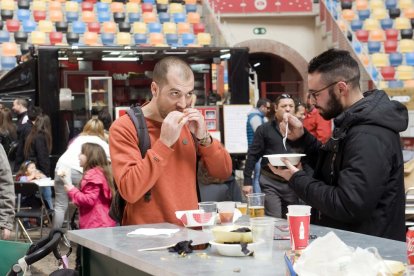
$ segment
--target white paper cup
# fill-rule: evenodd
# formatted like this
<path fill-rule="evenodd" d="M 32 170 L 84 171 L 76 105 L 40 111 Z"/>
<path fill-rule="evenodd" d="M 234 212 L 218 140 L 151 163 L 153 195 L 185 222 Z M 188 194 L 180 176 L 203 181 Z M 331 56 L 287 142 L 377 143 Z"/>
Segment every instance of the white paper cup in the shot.
<path fill-rule="evenodd" d="M 289 205 L 287 206 L 288 210 L 288 214 L 292 216 L 306 216 L 311 214 L 311 206 L 307 205 Z"/>

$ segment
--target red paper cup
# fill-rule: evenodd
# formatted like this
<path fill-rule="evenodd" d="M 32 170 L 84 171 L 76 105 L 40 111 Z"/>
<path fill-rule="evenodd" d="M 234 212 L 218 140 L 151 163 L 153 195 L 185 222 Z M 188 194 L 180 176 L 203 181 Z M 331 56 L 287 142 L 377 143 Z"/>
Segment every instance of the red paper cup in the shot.
<path fill-rule="evenodd" d="M 291 245 L 291 249 L 294 250 L 301 250 L 305 248 L 306 248 L 309 243 L 309 231 L 310 219 L 310 215 L 300 216 L 292 216 L 288 214 L 287 214 L 289 225 Z"/>

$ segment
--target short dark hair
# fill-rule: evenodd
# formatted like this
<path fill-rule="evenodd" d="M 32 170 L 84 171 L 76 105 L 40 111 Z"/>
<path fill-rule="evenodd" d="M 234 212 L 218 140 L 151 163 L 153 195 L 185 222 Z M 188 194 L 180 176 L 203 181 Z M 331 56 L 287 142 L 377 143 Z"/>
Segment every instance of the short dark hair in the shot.
<path fill-rule="evenodd" d="M 256 104 L 256 108 L 259 108 L 264 105 L 266 106 L 266 104 L 272 102 L 268 99 L 264 98 L 260 98 L 257 102 Z"/>
<path fill-rule="evenodd" d="M 331 83 L 335 81 L 348 81 L 352 87 L 359 87 L 360 73 L 359 66 L 356 60 L 351 56 L 350 52 L 344 50 L 334 49 L 330 49 L 315 57 L 309 62 L 308 71 L 309 74 L 317 73 L 321 73 L 321 78 L 326 84 Z"/>
<path fill-rule="evenodd" d="M 102 121 L 105 130 L 109 130 L 110 127 L 113 121 L 112 120 L 111 114 L 106 109 L 102 109 L 98 114 L 98 119 Z"/>
<path fill-rule="evenodd" d="M 292 99 L 294 102 L 296 106 L 296 102 L 295 101 L 290 94 L 284 93 L 282 94 L 281 94 L 278 96 L 276 98 L 274 102 L 276 107 L 278 106 L 279 102 L 283 99 Z"/>
<path fill-rule="evenodd" d="M 20 97 L 18 97 L 14 100 L 18 101 L 16 102 L 21 105 L 27 109 L 29 106 L 29 102 L 26 98 Z"/>
<path fill-rule="evenodd" d="M 157 83 L 160 86 L 167 84 L 167 77 L 166 77 L 170 69 L 170 68 L 175 67 L 179 68 L 180 78 L 183 79 L 188 79 L 192 77 L 194 77 L 193 72 L 191 68 L 187 62 L 177 57 L 173 56 L 169 56 L 164 58 L 157 62 L 153 70 L 153 81 Z"/>
<path fill-rule="evenodd" d="M 30 106 L 27 112 L 28 118 L 31 121 L 37 120 L 36 119 L 39 115 L 43 114 L 43 112 L 41 108 L 37 106 Z"/>

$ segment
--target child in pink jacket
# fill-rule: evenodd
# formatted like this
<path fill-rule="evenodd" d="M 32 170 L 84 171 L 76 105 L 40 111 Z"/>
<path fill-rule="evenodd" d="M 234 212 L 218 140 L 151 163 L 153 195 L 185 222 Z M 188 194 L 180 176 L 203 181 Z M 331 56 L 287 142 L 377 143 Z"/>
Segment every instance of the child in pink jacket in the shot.
<path fill-rule="evenodd" d="M 84 172 L 79 189 L 66 181 L 66 177 L 62 177 L 65 183 L 64 187 L 67 192 L 70 199 L 79 209 L 79 229 L 85 229 L 116 226 L 116 222 L 111 219 L 108 214 L 113 192 L 113 187 L 112 176 L 109 163 L 104 150 L 100 145 L 92 143 L 84 143 L 82 147 L 81 153 L 79 157 L 80 164 Z"/>

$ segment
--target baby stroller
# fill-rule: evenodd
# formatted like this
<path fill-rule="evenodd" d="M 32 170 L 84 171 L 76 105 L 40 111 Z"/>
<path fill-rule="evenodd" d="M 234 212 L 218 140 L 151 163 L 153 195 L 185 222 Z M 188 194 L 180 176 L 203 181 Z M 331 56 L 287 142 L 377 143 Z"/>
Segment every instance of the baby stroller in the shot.
<path fill-rule="evenodd" d="M 79 275 L 77 271 L 67 268 L 65 261 L 72 251 L 72 248 L 70 244 L 65 235 L 65 231 L 62 229 L 52 229 L 48 236 L 43 238 L 36 243 L 32 244 L 27 251 L 25 256 L 19 259 L 18 262 L 11 267 L 9 272 L 5 275 L 10 276 L 21 275 L 25 275 L 29 266 L 33 264 L 42 259 L 50 253 L 52 252 L 59 263 L 59 269 L 50 274 L 52 276 L 70 276 Z M 64 244 L 68 249 L 67 253 L 65 255 L 61 255 L 59 245 L 62 240 Z"/>

